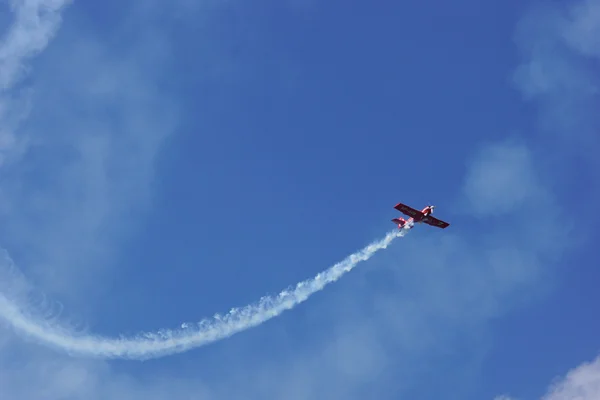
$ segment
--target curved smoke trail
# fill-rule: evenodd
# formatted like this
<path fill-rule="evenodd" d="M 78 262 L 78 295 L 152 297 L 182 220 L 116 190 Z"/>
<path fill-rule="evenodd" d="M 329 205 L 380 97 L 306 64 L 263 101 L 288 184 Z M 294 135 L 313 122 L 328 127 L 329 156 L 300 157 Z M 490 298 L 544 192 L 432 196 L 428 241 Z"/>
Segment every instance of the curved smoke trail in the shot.
<path fill-rule="evenodd" d="M 89 335 L 77 335 L 59 326 L 51 324 L 46 320 L 33 318 L 8 299 L 4 294 L 0 293 L 0 315 L 17 330 L 41 342 L 68 353 L 102 358 L 149 359 L 179 353 L 229 337 L 234 334 L 256 326 L 307 300 L 311 295 L 321 290 L 328 284 L 335 282 L 359 263 L 367 260 L 378 251 L 386 248 L 395 238 L 404 236 L 406 229 L 389 232 L 384 238 L 374 242 L 312 278 L 299 283 L 293 288 L 289 288 L 274 296 L 265 296 L 257 303 L 234 309 L 224 316 L 216 315 L 211 319 L 205 319 L 198 323 L 191 325 L 183 324 L 180 330 L 165 330 L 152 333 L 142 333 L 134 337 L 111 338 Z"/>
<path fill-rule="evenodd" d="M 18 331 L 41 342 L 69 353 L 104 358 L 148 359 L 181 352 L 213 342 L 258 325 L 305 301 L 309 296 L 321 290 L 328 284 L 334 282 L 351 270 L 360 262 L 368 259 L 376 252 L 387 247 L 394 238 L 405 235 L 405 230 L 389 232 L 383 239 L 373 243 L 313 278 L 299 283 L 295 287 L 282 291 L 279 295 L 263 297 L 258 303 L 231 310 L 227 315 L 214 317 L 189 326 L 182 324 L 182 329 L 145 333 L 129 338 L 109 338 L 91 335 L 79 335 L 55 322 L 56 315 L 33 314 L 33 307 L 22 307 L 32 303 L 19 296 L 30 291 L 24 279 L 18 276 L 14 279 L 0 279 L 0 318 L 4 319 Z M 0 125 L 9 125 L 2 111 L 7 109 L 9 98 L 5 96 L 5 91 L 13 87 L 23 74 L 25 61 L 42 51 L 54 36 L 60 25 L 62 9 L 72 0 L 12 1 L 11 6 L 16 18 L 0 46 Z M 9 259 L 9 272 L 18 274 Z"/>

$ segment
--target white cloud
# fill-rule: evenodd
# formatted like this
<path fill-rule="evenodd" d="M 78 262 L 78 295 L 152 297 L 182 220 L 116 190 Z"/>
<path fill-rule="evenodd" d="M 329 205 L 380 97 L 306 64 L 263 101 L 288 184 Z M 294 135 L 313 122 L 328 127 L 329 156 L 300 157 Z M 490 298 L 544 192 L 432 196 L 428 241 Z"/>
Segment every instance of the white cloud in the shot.
<path fill-rule="evenodd" d="M 600 29 L 600 6 L 597 0 L 586 0 L 568 4 L 566 13 L 555 3 L 538 4 L 519 22 L 516 37 L 523 61 L 516 71 L 514 76 L 517 86 L 528 100 L 536 100 L 540 113 L 540 123 L 544 133 L 552 133 L 561 147 L 561 155 L 568 154 L 582 155 L 597 168 L 597 159 L 595 151 L 600 144 L 600 136 L 596 133 L 600 127 L 600 114 L 596 111 L 600 105 L 600 79 L 597 73 L 600 51 L 599 33 Z"/>
<path fill-rule="evenodd" d="M 534 200 L 539 198 L 542 193 L 529 149 L 524 144 L 509 142 L 504 142 L 487 146 L 477 153 L 473 160 L 467 176 L 464 189 L 469 203 L 469 211 L 480 215 L 499 214 L 505 214 L 513 211 L 517 208 L 524 208 Z"/>
<path fill-rule="evenodd" d="M 600 0 L 584 0 L 569 3 L 562 8 L 556 3 L 537 4 L 519 23 L 516 39 L 522 54 L 523 62 L 516 71 L 515 77 L 517 85 L 528 99 L 536 101 L 540 111 L 540 117 L 543 133 L 552 132 L 559 141 L 549 141 L 544 138 L 539 143 L 542 150 L 555 149 L 559 144 L 559 151 L 552 158 L 557 166 L 556 171 L 568 169 L 564 155 L 577 154 L 578 170 L 568 175 L 571 179 L 586 180 L 586 202 L 593 202 L 598 198 L 600 186 L 587 183 L 596 181 L 599 168 L 597 150 L 600 143 L 598 132 L 600 128 L 600 79 L 597 71 L 600 60 Z M 564 378 L 558 379 L 552 384 L 542 400 L 600 400 L 600 357 L 592 362 L 583 364 L 569 372 Z M 584 159 L 591 168 L 581 168 Z"/>
<path fill-rule="evenodd" d="M 596 400 L 600 399 L 600 356 L 593 361 L 584 363 L 568 372 L 564 377 L 559 377 L 554 380 L 540 400 Z M 493 400 L 518 400 L 505 396 L 498 396 Z"/>
<path fill-rule="evenodd" d="M 71 2 L 68 0 L 32 0 L 28 1 L 13 1 L 11 7 L 15 15 L 15 21 L 8 31 L 0 46 L 0 89 L 11 88 L 22 76 L 26 69 L 24 63 L 47 47 L 48 43 L 54 36 L 60 25 L 62 8 Z"/>
<path fill-rule="evenodd" d="M 29 112 L 30 102 L 30 90 L 19 88 L 18 84 L 27 71 L 26 62 L 46 48 L 50 40 L 54 37 L 61 22 L 61 11 L 71 1 L 57 0 L 34 0 L 26 2 L 17 1 L 11 2 L 11 9 L 16 17 L 0 42 L 0 167 L 7 163 L 19 158 L 23 153 L 27 142 L 27 138 L 16 135 L 16 130 Z"/>
<path fill-rule="evenodd" d="M 596 400 L 600 399 L 600 356 L 593 361 L 583 364 L 568 372 L 565 377 L 554 382 L 543 397 L 542 400 Z"/>
<path fill-rule="evenodd" d="M 27 122 L 20 127 L 20 136 L 27 136 L 27 146 L 19 159 L 4 167 L 0 193 L 0 211 L 5 222 L 2 226 L 3 242 L 21 267 L 47 290 L 69 296 L 85 293 L 92 295 L 101 286 L 96 284 L 108 270 L 119 239 L 130 233 L 138 216 L 148 210 L 155 159 L 164 141 L 176 129 L 175 106 L 156 86 L 156 81 L 169 57 L 162 41 L 150 34 L 120 42 L 120 48 L 111 48 L 85 27 L 67 23 L 66 30 L 36 62 L 38 70 L 31 94 L 33 105 Z M 69 283 L 74 281 L 80 283 L 75 290 Z"/>
<path fill-rule="evenodd" d="M 600 57 L 600 3 L 596 0 L 584 0 L 572 6 L 565 25 L 563 34 L 567 42 L 574 49 L 586 56 L 593 57 Z"/>

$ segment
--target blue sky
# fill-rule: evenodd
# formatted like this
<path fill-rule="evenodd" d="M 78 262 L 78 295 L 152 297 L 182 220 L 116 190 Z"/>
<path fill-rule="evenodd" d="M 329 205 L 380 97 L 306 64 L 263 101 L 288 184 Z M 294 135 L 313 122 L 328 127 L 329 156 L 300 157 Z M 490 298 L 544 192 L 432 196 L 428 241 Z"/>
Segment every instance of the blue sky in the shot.
<path fill-rule="evenodd" d="M 244 2 L 189 1 L 75 2 L 37 0 L 0 3 L 0 162 L 0 247 L 6 250 L 0 286 L 0 398 L 15 399 L 307 399 L 509 399 L 586 400 L 600 397 L 599 325 L 592 312 L 599 300 L 594 206 L 600 198 L 597 170 L 600 42 L 600 1 L 563 2 L 472 1 L 402 4 L 299 0 Z M 419 208 L 433 202 L 438 216 L 452 224 L 444 231 L 420 226 L 297 307 L 265 323 L 207 346 L 145 362 L 90 358 L 49 347 L 19 330 L 7 304 L 42 313 L 45 328 L 66 327 L 107 338 L 172 328 L 245 305 L 311 277 L 392 230 L 397 201 Z"/>

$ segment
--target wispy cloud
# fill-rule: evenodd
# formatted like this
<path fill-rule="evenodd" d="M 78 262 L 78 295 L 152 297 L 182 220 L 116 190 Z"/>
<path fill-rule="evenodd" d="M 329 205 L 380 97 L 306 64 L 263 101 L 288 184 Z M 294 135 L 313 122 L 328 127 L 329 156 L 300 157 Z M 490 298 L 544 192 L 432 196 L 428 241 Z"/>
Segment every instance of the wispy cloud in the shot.
<path fill-rule="evenodd" d="M 585 363 L 568 372 L 564 378 L 555 380 L 541 400 L 595 400 L 600 398 L 600 357 L 588 363 Z"/>
<path fill-rule="evenodd" d="M 68 0 L 34 0 L 30 1 L 14 1 L 10 3 L 15 19 L 0 46 L 0 87 L 5 90 L 12 87 L 21 78 L 26 70 L 25 62 L 45 49 L 56 33 L 60 25 L 62 8 L 71 2 Z"/>
<path fill-rule="evenodd" d="M 519 23 L 516 39 L 521 51 L 523 62 L 517 70 L 515 76 L 518 86 L 527 98 L 534 101 L 540 112 L 540 120 L 543 133 L 553 133 L 553 140 L 542 140 L 541 144 L 551 143 L 553 149 L 559 148 L 561 156 L 565 153 L 578 156 L 578 163 L 583 159 L 589 168 L 579 168 L 568 176 L 585 180 L 587 202 L 595 201 L 600 193 L 598 185 L 590 185 L 598 176 L 598 158 L 596 154 L 600 144 L 600 76 L 597 71 L 600 64 L 600 0 L 583 0 L 576 2 L 570 2 L 561 8 L 557 3 L 537 4 Z M 543 400 L 600 399 L 600 357 L 592 362 L 585 363 L 571 371 L 563 378 L 552 384 Z M 561 168 L 567 165 L 563 156 L 559 157 Z"/>
<path fill-rule="evenodd" d="M 552 133 L 564 152 L 585 156 L 595 167 L 597 159 L 594 151 L 600 143 L 598 132 L 600 125 L 600 115 L 597 111 L 600 101 L 600 78 L 597 72 L 600 55 L 600 46 L 598 39 L 600 20 L 600 3 L 595 0 L 586 0 L 569 4 L 562 8 L 555 3 L 537 3 L 520 22 L 516 34 L 516 42 L 519 47 L 523 61 L 516 71 L 514 76 L 517 86 L 528 100 L 535 101 L 540 113 L 540 125 L 544 133 Z"/>
<path fill-rule="evenodd" d="M 28 120 L 19 128 L 19 136 L 27 139 L 18 156 L 3 169 L 0 193 L 3 244 L 29 276 L 51 293 L 60 293 L 66 300 L 82 293 L 94 294 L 101 286 L 94 284 L 109 270 L 114 254 L 119 250 L 113 245 L 134 229 L 137 217 L 148 210 L 155 159 L 164 141 L 176 128 L 176 108 L 174 103 L 157 88 L 157 79 L 169 58 L 161 42 L 152 35 L 134 37 L 131 42 L 121 42 L 118 48 L 108 48 L 89 28 L 77 26 L 76 31 L 60 36 L 36 62 L 39 69 L 35 80 L 27 84 Z M 58 2 L 26 2 L 17 13 L 17 21 L 30 14 L 33 3 L 43 16 L 40 21 L 19 22 L 14 29 L 17 33 L 6 37 L 5 64 L 12 66 L 5 74 L 5 82 L 15 81 L 26 57 L 46 44 L 59 25 Z M 2 123 L 5 143 L 15 143 L 16 121 Z M 13 110 L 19 106 L 12 97 L 5 97 L 4 108 Z M 5 156 L 14 155 L 16 145 L 5 149 Z M 80 282 L 76 287 L 69 285 L 72 281 Z M 46 11 L 46 5 L 57 11 Z"/>
<path fill-rule="evenodd" d="M 15 131 L 28 112 L 29 100 L 29 92 L 20 88 L 14 88 L 24 76 L 27 71 L 27 62 L 34 56 L 45 49 L 60 26 L 62 9 L 71 2 L 69 0 L 63 1 L 33 0 L 35 1 L 16 1 L 11 3 L 11 8 L 15 16 L 14 20 L 0 44 L 0 166 L 22 154 L 26 139 L 17 136 Z"/>
<path fill-rule="evenodd" d="M 538 199 L 544 195 L 543 190 L 540 186 L 530 151 L 523 143 L 509 141 L 493 144 L 486 147 L 476 154 L 475 158 L 471 161 L 474 165 L 470 170 L 465 183 L 466 204 L 470 213 L 474 213 L 480 216 L 501 215 L 531 203 L 534 198 Z"/>
<path fill-rule="evenodd" d="M 567 372 L 565 376 L 555 378 L 547 389 L 541 400 L 595 400 L 600 398 L 600 356 L 592 361 L 586 362 L 575 368 Z M 519 399 L 506 396 L 498 396 L 493 400 L 517 400 Z"/>

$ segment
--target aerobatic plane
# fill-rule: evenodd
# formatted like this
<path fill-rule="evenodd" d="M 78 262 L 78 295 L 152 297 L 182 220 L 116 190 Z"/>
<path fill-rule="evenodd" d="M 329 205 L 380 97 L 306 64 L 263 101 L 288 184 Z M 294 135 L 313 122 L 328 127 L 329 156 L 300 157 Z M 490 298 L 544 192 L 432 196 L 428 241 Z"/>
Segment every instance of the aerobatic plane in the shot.
<path fill-rule="evenodd" d="M 424 208 L 423 210 L 419 211 L 401 203 L 398 203 L 394 208 L 410 217 L 408 220 L 401 218 L 395 218 L 391 221 L 398 225 L 398 228 L 401 229 L 406 226 L 409 230 L 413 227 L 415 223 L 425 223 L 429 225 L 443 229 L 449 226 L 449 223 L 439 220 L 431 215 L 435 206 L 431 205 Z"/>

